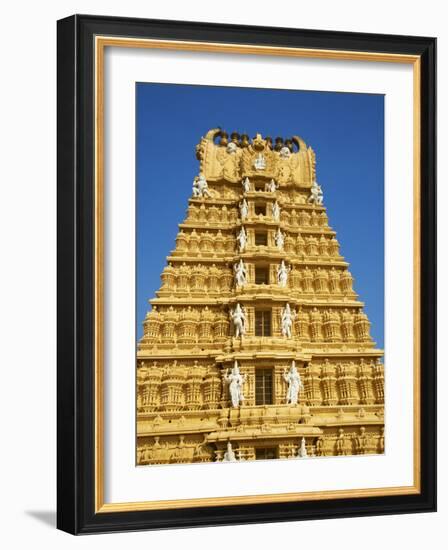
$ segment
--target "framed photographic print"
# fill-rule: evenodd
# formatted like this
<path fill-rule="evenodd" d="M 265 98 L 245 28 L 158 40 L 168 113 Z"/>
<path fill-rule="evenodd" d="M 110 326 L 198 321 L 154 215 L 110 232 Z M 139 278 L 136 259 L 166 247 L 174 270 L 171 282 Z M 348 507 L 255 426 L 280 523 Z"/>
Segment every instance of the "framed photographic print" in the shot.
<path fill-rule="evenodd" d="M 58 527 L 73 534 L 430 511 L 435 511 L 435 318 L 435 42 L 434 38 L 377 35 L 74 15 L 58 22 Z"/>

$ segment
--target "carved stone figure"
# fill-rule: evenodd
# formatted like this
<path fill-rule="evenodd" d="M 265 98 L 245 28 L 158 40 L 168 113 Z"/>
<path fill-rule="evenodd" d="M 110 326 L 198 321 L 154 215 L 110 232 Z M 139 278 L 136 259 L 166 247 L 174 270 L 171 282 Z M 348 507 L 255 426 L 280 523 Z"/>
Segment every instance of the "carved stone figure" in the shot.
<path fill-rule="evenodd" d="M 285 307 L 282 311 L 281 320 L 281 327 L 282 335 L 290 339 L 292 335 L 292 326 L 296 315 L 295 311 L 291 310 L 289 303 L 287 303 Z"/>
<path fill-rule="evenodd" d="M 322 189 L 320 185 L 318 185 L 316 181 L 314 181 L 310 190 L 310 195 L 308 198 L 307 202 L 311 204 L 320 205 L 324 204 L 323 203 L 323 193 Z"/>
<path fill-rule="evenodd" d="M 211 198 L 212 196 L 208 188 L 208 184 L 203 174 L 198 174 L 200 175 L 194 178 L 192 192 L 194 197 L 207 197 Z"/>
<path fill-rule="evenodd" d="M 256 170 L 260 171 L 265 170 L 266 166 L 266 160 L 263 154 L 261 153 L 259 153 L 256 158 L 254 162 L 254 166 Z"/>
<path fill-rule="evenodd" d="M 283 250 L 285 241 L 285 237 L 280 228 L 278 228 L 275 234 L 274 238 L 276 246 L 279 250 Z"/>
<path fill-rule="evenodd" d="M 241 150 L 238 147 L 233 141 L 225 144 L 225 147 L 216 147 L 213 154 L 205 162 L 201 162 L 201 166 L 204 166 L 208 175 L 209 171 L 215 178 L 220 176 L 229 181 L 236 182 L 240 177 L 239 171 L 240 157 Z M 216 158 L 216 162 L 213 161 L 213 156 Z M 223 140 L 220 144 L 224 145 Z"/>
<path fill-rule="evenodd" d="M 232 445 L 230 441 L 227 444 L 227 449 L 223 457 L 223 462 L 236 462 L 237 460 L 236 456 L 232 448 Z"/>
<path fill-rule="evenodd" d="M 336 454 L 339 455 L 347 455 L 351 454 L 351 443 L 349 439 L 345 436 L 344 429 L 340 428 L 338 431 L 338 435 L 336 441 Z"/>
<path fill-rule="evenodd" d="M 275 201 L 272 206 L 272 216 L 275 221 L 280 221 L 280 207 L 277 201 Z"/>
<path fill-rule="evenodd" d="M 245 177 L 242 182 L 243 192 L 245 193 L 249 193 L 251 189 L 251 186 L 250 181 L 248 177 Z"/>
<path fill-rule="evenodd" d="M 278 285 L 284 289 L 287 285 L 290 268 L 287 267 L 283 259 L 277 269 L 277 277 Z"/>
<path fill-rule="evenodd" d="M 241 375 L 237 361 L 235 359 L 234 365 L 231 371 L 228 368 L 224 376 L 224 380 L 229 386 L 229 393 L 231 401 L 232 407 L 235 408 L 241 406 L 244 400 L 243 387 L 246 380 L 246 375 Z"/>
<path fill-rule="evenodd" d="M 245 285 L 247 281 L 247 272 L 246 268 L 242 259 L 240 259 L 238 263 L 234 265 L 235 281 L 236 286 L 237 286 L 241 287 Z"/>
<path fill-rule="evenodd" d="M 235 154 L 237 151 L 237 145 L 233 142 L 229 142 L 226 148 L 227 153 L 230 154 Z"/>
<path fill-rule="evenodd" d="M 308 456 L 304 437 L 302 437 L 300 446 L 298 450 L 298 457 L 301 458 L 305 458 Z"/>
<path fill-rule="evenodd" d="M 245 250 L 247 243 L 247 234 L 243 226 L 240 231 L 237 235 L 237 240 L 239 248 L 239 251 L 242 252 Z"/>
<path fill-rule="evenodd" d="M 280 149 L 279 156 L 284 159 L 289 159 L 291 155 L 291 152 L 289 148 L 285 146 Z"/>
<path fill-rule="evenodd" d="M 196 198 L 201 196 L 199 189 L 199 176 L 196 176 L 193 181 L 192 192 L 192 196 Z"/>
<path fill-rule="evenodd" d="M 247 218 L 249 210 L 248 204 L 245 198 L 243 201 L 241 201 L 239 205 L 240 213 L 241 220 L 245 220 Z"/>
<path fill-rule="evenodd" d="M 271 192 L 271 193 L 275 192 L 277 188 L 276 185 L 275 181 L 272 179 L 271 178 L 270 182 L 265 184 L 265 191 L 267 192 Z"/>
<path fill-rule="evenodd" d="M 284 370 L 283 377 L 288 386 L 286 397 L 286 404 L 296 405 L 298 402 L 300 390 L 303 389 L 303 384 L 299 373 L 296 368 L 295 361 L 292 361 L 291 367 L 289 371 Z"/>
<path fill-rule="evenodd" d="M 235 337 L 241 337 L 245 334 L 246 330 L 245 326 L 246 322 L 246 317 L 243 309 L 239 303 L 237 303 L 235 309 L 230 310 L 230 317 L 233 323 L 234 329 Z"/>
<path fill-rule="evenodd" d="M 367 448 L 368 439 L 366 433 L 366 429 L 362 426 L 359 430 L 359 435 L 355 436 L 355 440 L 356 448 L 358 454 L 366 454 Z"/>
<path fill-rule="evenodd" d="M 316 442 L 316 455 L 319 456 L 324 456 L 324 439 L 321 437 L 319 437 Z"/>

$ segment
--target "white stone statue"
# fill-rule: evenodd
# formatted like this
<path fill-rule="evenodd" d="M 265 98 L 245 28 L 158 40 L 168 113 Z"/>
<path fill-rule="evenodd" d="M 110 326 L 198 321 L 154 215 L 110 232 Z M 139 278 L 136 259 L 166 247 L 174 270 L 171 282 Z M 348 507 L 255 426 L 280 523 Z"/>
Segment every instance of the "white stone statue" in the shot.
<path fill-rule="evenodd" d="M 208 184 L 203 174 L 199 174 L 199 176 L 195 177 L 193 183 L 192 194 L 193 192 L 193 197 L 212 197 L 212 196 L 208 188 Z"/>
<path fill-rule="evenodd" d="M 277 269 L 277 277 L 278 285 L 284 289 L 287 285 L 290 268 L 287 267 L 283 259 Z"/>
<path fill-rule="evenodd" d="M 308 456 L 304 437 L 302 437 L 300 447 L 299 445 L 298 452 L 298 458 L 305 458 Z"/>
<path fill-rule="evenodd" d="M 244 193 L 249 193 L 251 189 L 251 186 L 250 181 L 248 177 L 247 177 L 242 181 L 242 185 Z"/>
<path fill-rule="evenodd" d="M 237 460 L 235 453 L 232 448 L 232 445 L 230 441 L 227 444 L 227 449 L 225 453 L 222 461 L 225 462 L 236 462 Z"/>
<path fill-rule="evenodd" d="M 241 375 L 238 365 L 238 363 L 235 359 L 234 365 L 229 374 L 229 368 L 224 375 L 224 379 L 229 386 L 229 391 L 232 407 L 236 408 L 242 405 L 244 400 L 243 389 L 244 384 L 246 380 L 246 375 Z"/>
<path fill-rule="evenodd" d="M 234 264 L 234 270 L 235 282 L 236 286 L 240 286 L 240 287 L 244 286 L 247 282 L 247 270 L 242 259 L 240 259 L 238 263 Z"/>
<path fill-rule="evenodd" d="M 283 147 L 282 147 L 279 153 L 279 155 L 282 159 L 286 159 L 290 158 L 291 154 L 291 152 L 289 148 L 285 146 Z"/>
<path fill-rule="evenodd" d="M 264 170 L 266 167 L 266 161 L 264 155 L 261 153 L 259 153 L 254 162 L 254 166 L 256 169 L 257 170 Z"/>
<path fill-rule="evenodd" d="M 275 192 L 277 188 L 276 185 L 275 181 L 272 178 L 270 182 L 265 184 L 265 191 L 270 192 Z"/>
<path fill-rule="evenodd" d="M 242 220 L 246 219 L 248 215 L 249 209 L 246 199 L 243 199 L 243 201 L 241 201 L 239 205 L 240 211 L 240 215 Z"/>
<path fill-rule="evenodd" d="M 289 303 L 287 303 L 285 307 L 282 311 L 281 320 L 281 325 L 282 335 L 290 339 L 292 335 L 292 325 L 296 315 L 295 311 L 291 310 Z"/>
<path fill-rule="evenodd" d="M 242 253 L 245 249 L 247 244 L 247 234 L 244 228 L 245 227 L 242 227 L 236 238 L 237 238 L 240 253 L 241 251 Z"/>
<path fill-rule="evenodd" d="M 226 148 L 227 153 L 230 154 L 235 154 L 237 150 L 237 145 L 233 142 L 229 142 Z"/>
<path fill-rule="evenodd" d="M 276 245 L 279 250 L 283 250 L 285 240 L 285 236 L 280 229 L 281 228 L 278 228 L 274 236 L 275 243 Z"/>
<path fill-rule="evenodd" d="M 234 310 L 230 310 L 230 317 L 233 323 L 235 335 L 235 337 L 242 337 L 246 331 L 245 327 L 246 317 L 243 309 L 238 302 Z"/>
<path fill-rule="evenodd" d="M 283 377 L 288 386 L 286 397 L 286 404 L 296 405 L 298 402 L 300 390 L 303 389 L 303 384 L 299 373 L 296 368 L 295 361 L 293 361 L 290 369 L 286 374 L 286 368 L 283 373 Z"/>
<path fill-rule="evenodd" d="M 195 197 L 199 197 L 200 195 L 198 183 L 199 178 L 200 177 L 196 176 L 193 181 L 192 192 L 192 196 Z"/>
<path fill-rule="evenodd" d="M 280 219 L 280 207 L 277 201 L 275 201 L 272 206 L 272 216 L 275 221 L 279 221 Z"/>
<path fill-rule="evenodd" d="M 318 205 L 322 205 L 323 203 L 323 193 L 322 189 L 320 185 L 318 185 L 316 181 L 314 181 L 311 188 L 310 192 L 310 196 L 308 197 L 307 202 L 313 204 Z"/>

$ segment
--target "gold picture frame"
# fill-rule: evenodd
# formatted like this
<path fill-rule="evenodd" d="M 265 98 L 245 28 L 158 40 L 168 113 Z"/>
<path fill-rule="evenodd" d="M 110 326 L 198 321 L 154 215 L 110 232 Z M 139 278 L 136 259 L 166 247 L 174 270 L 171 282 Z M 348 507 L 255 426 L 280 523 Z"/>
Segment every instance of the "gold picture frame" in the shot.
<path fill-rule="evenodd" d="M 260 522 L 281 518 L 281 505 L 290 505 L 284 518 L 308 517 L 304 506 L 334 500 L 342 503 L 338 515 L 354 515 L 353 506 L 358 514 L 380 513 L 381 506 L 390 506 L 392 512 L 408 509 L 434 509 L 434 486 L 430 471 L 435 476 L 434 451 L 428 443 L 434 439 L 428 420 L 434 415 L 421 391 L 432 392 L 431 371 L 435 366 L 433 336 L 422 328 L 436 322 L 426 309 L 423 317 L 421 305 L 434 290 L 428 287 L 427 269 L 433 278 L 435 255 L 428 211 L 434 208 L 433 198 L 427 196 L 436 183 L 428 176 L 434 168 L 434 142 L 428 149 L 428 134 L 434 133 L 434 39 L 384 37 L 359 35 L 351 36 L 330 32 L 289 30 L 289 45 L 284 45 L 277 29 L 264 29 L 266 44 L 255 42 L 256 27 L 244 28 L 245 38 L 230 41 L 231 33 L 242 29 L 223 25 L 212 31 L 204 24 L 185 24 L 176 39 L 160 37 L 164 31 L 169 34 L 177 29 L 168 22 L 139 21 L 139 36 L 132 35 L 129 20 L 75 16 L 59 22 L 59 117 L 62 122 L 70 118 L 78 133 L 87 130 L 79 126 L 79 109 L 84 109 L 83 120 L 90 114 L 90 142 L 79 147 L 90 147 L 91 155 L 83 160 L 91 170 L 91 188 L 87 194 L 89 212 L 80 221 L 67 191 L 62 188 L 58 212 L 65 218 L 70 211 L 74 227 L 87 222 L 91 255 L 87 271 L 93 276 L 82 284 L 88 285 L 91 302 L 89 364 L 74 361 L 67 368 L 66 355 L 59 359 L 59 377 L 66 378 L 83 368 L 83 389 L 76 383 L 68 389 L 72 409 L 86 407 L 86 382 L 90 372 L 89 393 L 92 398 L 89 432 L 79 424 L 73 429 L 77 434 L 77 443 L 59 433 L 59 527 L 73 533 L 156 527 L 164 525 L 180 526 L 188 511 L 187 525 L 242 522 L 251 520 L 251 512 Z M 222 497 L 196 499 L 109 503 L 104 500 L 104 293 L 104 89 L 104 53 L 109 47 L 278 56 L 320 59 L 411 64 L 413 72 L 413 125 L 414 267 L 414 390 L 413 394 L 414 444 L 414 480 L 412 486 Z M 63 136 L 69 130 L 60 127 L 59 187 L 67 186 L 72 189 L 88 183 L 75 180 L 83 170 L 71 174 L 71 185 L 67 183 L 67 171 L 73 170 L 80 150 L 72 147 L 69 163 Z M 64 466 L 69 454 L 81 470 L 92 467 L 87 482 L 82 488 Z M 76 107 L 66 105 L 73 90 L 69 85 L 75 81 L 90 94 L 82 97 Z M 59 419 L 65 423 L 67 415 L 67 388 L 59 388 Z M 60 278 L 70 269 L 64 252 L 59 265 L 60 293 L 68 290 Z M 88 440 L 89 461 L 79 460 L 79 438 Z M 63 247 L 69 246 L 66 227 L 60 229 Z M 422 370 L 422 348 L 431 350 L 431 357 L 425 356 L 425 371 Z M 231 515 L 235 507 L 244 508 L 244 517 Z M 332 517 L 332 513 L 323 507 L 319 517 Z M 80 299 L 86 305 L 86 295 L 76 297 L 78 307 Z M 70 243 L 76 255 L 76 247 L 87 243 Z M 68 347 L 65 334 L 59 346 Z M 72 511 L 80 506 L 84 509 L 80 515 Z M 260 505 L 265 505 L 266 512 L 260 516 Z M 73 342 L 79 342 L 72 330 Z M 208 39 L 211 33 L 219 39 Z M 426 445 L 422 453 L 422 437 Z M 311 41 L 314 46 L 303 47 Z M 82 105 L 90 100 L 90 107 Z M 300 503 L 294 511 L 291 506 Z"/>

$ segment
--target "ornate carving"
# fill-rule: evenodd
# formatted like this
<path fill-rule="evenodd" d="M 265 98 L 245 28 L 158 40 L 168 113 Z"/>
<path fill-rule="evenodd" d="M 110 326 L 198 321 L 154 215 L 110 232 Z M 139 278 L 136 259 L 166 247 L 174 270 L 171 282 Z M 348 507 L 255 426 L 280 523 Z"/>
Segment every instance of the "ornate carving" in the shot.
<path fill-rule="evenodd" d="M 323 194 L 320 184 L 319 186 L 315 180 L 312 184 L 310 191 L 310 194 L 307 202 L 313 204 L 320 206 L 323 202 Z"/>
<path fill-rule="evenodd" d="M 286 404 L 296 405 L 298 402 L 300 390 L 303 389 L 303 384 L 301 380 L 300 375 L 296 368 L 295 361 L 293 361 L 290 368 L 289 372 L 284 371 L 283 377 L 287 385 L 286 400 Z"/>
<path fill-rule="evenodd" d="M 229 143 L 225 132 L 217 128 L 209 131 L 200 141 L 196 148 L 197 157 L 200 161 L 200 172 L 204 174 L 208 181 L 218 181 L 222 179 L 232 182 L 236 182 L 262 174 L 265 178 L 273 179 L 281 185 L 292 184 L 305 188 L 311 188 L 315 175 L 315 157 L 314 152 L 300 137 L 295 136 L 288 141 L 289 147 L 284 146 L 279 149 L 272 149 L 272 141 L 257 134 L 250 143 L 246 135 Z M 215 143 L 216 137 L 221 137 L 220 144 Z"/>
<path fill-rule="evenodd" d="M 224 381 L 228 384 L 230 400 L 232 405 L 232 407 L 236 408 L 243 404 L 244 400 L 243 387 L 246 380 L 246 375 L 241 375 L 238 365 L 238 363 L 236 360 L 233 367 L 231 371 L 227 370 L 224 374 Z"/>
<path fill-rule="evenodd" d="M 230 318 L 233 324 L 235 338 L 242 337 L 246 332 L 246 324 L 247 320 L 244 310 L 238 302 L 234 309 L 230 309 Z"/>

